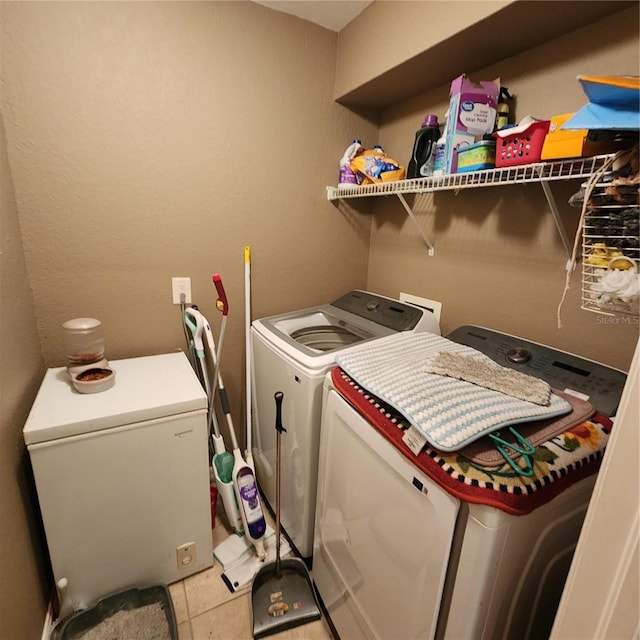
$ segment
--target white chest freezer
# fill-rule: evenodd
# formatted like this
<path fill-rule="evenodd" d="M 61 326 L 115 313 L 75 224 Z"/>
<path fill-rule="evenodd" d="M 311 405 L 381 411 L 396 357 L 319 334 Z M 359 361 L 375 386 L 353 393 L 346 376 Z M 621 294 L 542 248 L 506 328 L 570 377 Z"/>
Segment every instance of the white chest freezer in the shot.
<path fill-rule="evenodd" d="M 213 565 L 212 549 L 206 396 L 185 356 L 181 352 L 114 361 L 109 365 L 117 373 L 114 387 L 100 393 L 82 394 L 75 391 L 65 368 L 49 369 L 46 373 L 22 433 L 31 459 L 55 583 L 67 579 L 64 609 L 89 607 L 100 597 L 128 587 L 173 582 Z"/>

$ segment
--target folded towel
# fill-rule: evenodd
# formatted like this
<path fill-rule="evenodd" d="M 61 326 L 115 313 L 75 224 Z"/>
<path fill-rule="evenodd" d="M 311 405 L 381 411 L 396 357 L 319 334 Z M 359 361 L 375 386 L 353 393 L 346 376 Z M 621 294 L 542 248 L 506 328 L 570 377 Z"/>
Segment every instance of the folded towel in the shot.
<path fill-rule="evenodd" d="M 539 405 L 454 378 L 427 373 L 424 366 L 441 351 L 469 356 L 485 362 L 492 362 L 488 357 L 476 350 L 436 335 L 427 333 L 401 332 L 343 350 L 337 357 L 337 363 L 358 384 L 403 414 L 425 437 L 432 446 L 441 451 L 454 451 L 499 428 L 525 422 L 557 416 L 571 411 L 571 404 L 552 393 L 548 406 Z"/>
<path fill-rule="evenodd" d="M 492 362 L 488 362 L 466 355 L 444 351 L 440 351 L 432 360 L 427 363 L 424 370 L 429 373 L 447 376 L 461 380 L 523 400 L 545 406 L 549 406 L 551 390 L 549 385 L 542 380 L 502 366 Z"/>

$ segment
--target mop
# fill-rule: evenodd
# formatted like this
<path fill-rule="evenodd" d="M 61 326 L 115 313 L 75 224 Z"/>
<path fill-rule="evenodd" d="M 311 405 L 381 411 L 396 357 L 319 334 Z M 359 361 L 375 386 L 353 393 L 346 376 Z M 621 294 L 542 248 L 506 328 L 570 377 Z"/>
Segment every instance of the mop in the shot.
<path fill-rule="evenodd" d="M 255 470 L 255 465 L 253 460 L 252 443 L 252 389 L 250 373 L 251 371 L 251 349 L 250 334 L 251 312 L 250 267 L 251 269 L 250 246 L 244 246 L 244 259 L 245 269 L 244 273 L 245 295 L 245 404 L 246 408 L 245 412 L 246 416 L 246 455 L 247 463 Z"/>
<path fill-rule="evenodd" d="M 255 466 L 253 462 L 253 452 L 251 448 L 251 379 L 250 375 L 251 367 L 251 248 L 245 245 L 244 252 L 244 362 L 245 378 L 244 383 L 245 403 L 246 425 L 247 449 L 246 453 L 247 457 L 247 462 L 255 472 Z"/>
<path fill-rule="evenodd" d="M 251 325 L 251 254 L 249 246 L 244 246 L 244 260 L 245 268 L 244 272 L 245 286 L 245 389 L 246 411 L 246 459 L 255 473 L 256 467 L 254 460 L 254 454 L 259 464 L 258 470 L 263 476 L 272 477 L 273 473 L 272 467 L 264 454 L 261 440 L 260 429 L 256 429 L 257 447 L 254 452 L 252 443 L 253 427 L 253 419 L 259 425 L 259 417 L 257 413 L 257 403 L 255 399 L 255 384 L 252 360 Z"/>
<path fill-rule="evenodd" d="M 195 305 L 185 309 L 184 316 L 184 324 L 188 327 L 192 334 L 192 338 L 191 345 L 193 346 L 198 364 L 196 371 L 200 380 L 203 385 L 208 398 L 211 398 L 211 391 L 207 369 L 203 343 L 204 321 L 203 317 Z"/>
<path fill-rule="evenodd" d="M 276 529 L 275 562 L 264 565 L 253 578 L 252 593 L 253 638 L 261 638 L 320 619 L 321 615 L 313 585 L 306 564 L 300 558 L 288 558 L 281 561 L 280 550 L 280 536 L 281 532 L 280 515 L 281 449 L 281 435 L 285 430 L 282 424 L 282 405 L 284 394 L 279 390 L 274 396 L 276 404 L 276 413 L 275 428 L 277 432 L 276 459 Z"/>
<path fill-rule="evenodd" d="M 182 322 L 182 326 L 187 346 L 186 355 L 192 367 L 199 377 L 198 368 L 196 363 L 195 350 L 193 342 L 193 339 L 189 338 L 189 333 L 185 319 L 185 312 L 187 307 L 186 305 L 184 292 L 180 296 L 180 314 Z"/>
<path fill-rule="evenodd" d="M 237 536 L 231 536 L 224 541 L 214 549 L 214 557 L 222 566 L 224 571 L 221 577 L 228 589 L 233 593 L 243 588 L 249 584 L 264 562 L 272 562 L 275 558 L 275 549 L 274 530 L 267 525 L 264 541 L 265 556 L 261 559 L 257 558 L 252 552 L 251 544 L 244 539 Z M 251 315 L 250 270 L 250 246 L 244 246 L 245 282 L 245 363 L 246 421 L 246 461 L 255 473 L 252 442 L 252 421 L 253 395 L 251 356 L 251 335 L 250 331 Z M 291 548 L 287 540 L 283 538 L 280 543 L 280 555 L 286 555 L 291 552 Z M 272 472 L 262 453 L 260 445 L 257 454 L 263 470 L 266 464 L 270 476 Z"/>
<path fill-rule="evenodd" d="M 234 459 L 232 454 L 226 451 L 215 413 L 214 401 L 215 401 L 216 381 L 220 376 L 217 364 L 218 360 L 210 325 L 195 305 L 185 310 L 184 320 L 193 335 L 193 342 L 199 365 L 199 370 L 204 381 L 203 385 L 207 394 L 209 410 L 208 417 L 209 427 L 209 433 L 214 432 L 213 439 L 212 465 L 218 491 L 220 496 L 231 527 L 239 534 L 243 533 L 242 519 L 237 505 L 232 478 Z M 209 381 L 204 349 L 203 334 L 215 369 L 213 385 Z"/>
<path fill-rule="evenodd" d="M 224 388 L 220 371 L 220 355 L 222 342 L 228 314 L 228 303 L 221 277 L 215 273 L 212 278 L 218 294 L 216 305 L 223 315 L 220 337 L 217 354 L 212 351 L 212 357 L 215 357 L 214 365 L 215 369 L 212 389 L 214 393 L 217 385 L 220 400 L 227 422 L 230 437 L 232 441 L 233 456 L 232 483 L 235 490 L 239 511 L 245 536 L 251 541 L 260 560 L 265 558 L 264 539 L 266 532 L 266 522 L 262 509 L 256 478 L 252 466 L 246 463 L 243 458 L 238 444 L 232 419 L 228 397 Z M 213 443 L 223 440 L 217 432 Z"/>
<path fill-rule="evenodd" d="M 208 402 L 208 431 L 211 436 L 213 448 L 209 444 L 209 449 L 212 461 L 212 466 L 218 492 L 221 497 L 226 515 L 230 525 L 237 534 L 242 535 L 244 531 L 242 518 L 238 508 L 234 487 L 233 478 L 234 456 L 225 449 L 224 441 L 221 435 L 215 412 L 215 394 L 217 385 L 221 388 L 220 397 L 226 414 L 226 394 L 222 383 L 218 365 L 220 352 L 219 346 L 217 354 L 209 322 L 199 310 L 196 304 L 183 311 L 183 327 L 191 332 L 193 338 L 187 340 L 190 352 L 198 363 L 192 365 L 206 393 Z M 206 362 L 203 334 L 215 369 L 213 386 L 210 382 Z"/>

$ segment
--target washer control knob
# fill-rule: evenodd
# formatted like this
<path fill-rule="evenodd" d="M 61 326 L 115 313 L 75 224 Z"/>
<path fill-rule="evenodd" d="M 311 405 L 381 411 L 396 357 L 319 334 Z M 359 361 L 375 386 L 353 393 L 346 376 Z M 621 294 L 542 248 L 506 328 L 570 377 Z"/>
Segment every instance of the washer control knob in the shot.
<path fill-rule="evenodd" d="M 514 348 L 509 350 L 506 354 L 506 358 L 508 362 L 515 364 L 521 365 L 526 363 L 530 360 L 532 356 L 531 352 L 523 348 Z"/>
<path fill-rule="evenodd" d="M 372 300 L 368 302 L 367 303 L 366 307 L 368 311 L 373 311 L 377 309 L 379 305 L 379 303 L 373 300 Z"/>

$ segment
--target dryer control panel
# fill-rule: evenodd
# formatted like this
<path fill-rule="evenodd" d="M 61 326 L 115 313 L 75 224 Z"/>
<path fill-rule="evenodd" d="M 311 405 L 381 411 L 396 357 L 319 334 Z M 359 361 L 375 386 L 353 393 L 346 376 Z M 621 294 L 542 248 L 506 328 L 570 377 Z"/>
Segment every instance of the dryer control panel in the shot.
<path fill-rule="evenodd" d="M 489 329 L 470 325 L 466 325 L 456 329 L 445 337 L 449 339 L 476 349 L 489 357 L 498 364 L 544 380 L 553 388 L 563 391 L 578 393 L 592 404 L 599 411 L 608 416 L 615 415 L 627 376 L 624 372 L 584 358 L 514 336 Z"/>

